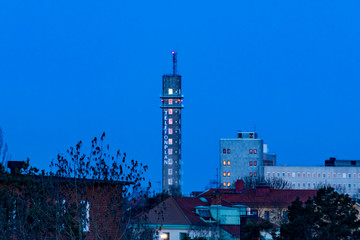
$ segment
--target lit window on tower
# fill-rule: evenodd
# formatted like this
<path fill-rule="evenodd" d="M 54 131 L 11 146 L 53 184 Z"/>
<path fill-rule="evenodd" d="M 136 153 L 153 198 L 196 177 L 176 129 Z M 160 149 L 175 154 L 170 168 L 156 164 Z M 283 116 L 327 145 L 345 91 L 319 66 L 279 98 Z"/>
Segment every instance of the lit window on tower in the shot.
<path fill-rule="evenodd" d="M 171 145 L 173 144 L 173 139 L 171 138 L 170 137 L 168 141 L 170 146 Z"/>
<path fill-rule="evenodd" d="M 173 182 L 171 177 L 169 180 L 168 178 L 168 184 L 171 185 L 172 185 Z"/>
<path fill-rule="evenodd" d="M 173 162 L 172 159 L 169 159 L 168 161 L 169 165 L 172 165 Z"/>
<path fill-rule="evenodd" d="M 171 155 L 173 154 L 173 149 L 169 148 L 168 150 L 168 154 Z"/>
<path fill-rule="evenodd" d="M 230 182 L 229 183 L 228 181 L 227 186 L 230 187 Z"/>
<path fill-rule="evenodd" d="M 168 110 L 169 114 L 173 114 L 173 109 L 170 109 Z"/>
<path fill-rule="evenodd" d="M 173 104 L 173 100 L 171 99 L 169 99 L 168 102 L 168 104 L 171 104 L 169 105 Z"/>
<path fill-rule="evenodd" d="M 228 171 L 227 176 L 230 177 L 230 172 L 229 173 Z"/>
<path fill-rule="evenodd" d="M 226 165 L 226 161 L 223 161 L 223 165 L 225 166 Z"/>
<path fill-rule="evenodd" d="M 169 118 L 169 124 L 173 124 L 173 119 L 171 118 Z"/>
<path fill-rule="evenodd" d="M 226 182 L 223 182 L 223 186 L 226 187 Z"/>
<path fill-rule="evenodd" d="M 168 175 L 172 175 L 173 171 L 172 173 L 172 169 L 168 169 Z"/>
<path fill-rule="evenodd" d="M 169 88 L 171 89 L 168 89 L 168 94 L 171 95 L 173 94 L 173 89 Z"/>
<path fill-rule="evenodd" d="M 230 161 L 227 161 L 227 165 L 230 165 Z"/>
<path fill-rule="evenodd" d="M 173 134 L 173 132 L 172 128 L 169 128 L 168 130 L 168 134 Z"/>
<path fill-rule="evenodd" d="M 226 177 L 226 172 L 223 172 L 223 176 Z"/>

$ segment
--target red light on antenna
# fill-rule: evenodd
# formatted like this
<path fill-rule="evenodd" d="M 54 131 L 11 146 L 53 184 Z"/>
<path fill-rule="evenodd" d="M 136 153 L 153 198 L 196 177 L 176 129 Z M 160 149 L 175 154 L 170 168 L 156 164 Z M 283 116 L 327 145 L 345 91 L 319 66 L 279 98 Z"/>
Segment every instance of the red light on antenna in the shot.
<path fill-rule="evenodd" d="M 172 50 L 172 54 L 175 54 L 174 50 L 173 52 Z"/>

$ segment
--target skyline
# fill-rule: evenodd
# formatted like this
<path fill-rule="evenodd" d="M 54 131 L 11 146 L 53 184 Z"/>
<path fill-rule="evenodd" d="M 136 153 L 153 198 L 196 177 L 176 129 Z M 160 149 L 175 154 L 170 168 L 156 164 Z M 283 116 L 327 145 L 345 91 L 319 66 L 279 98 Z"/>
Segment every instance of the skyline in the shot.
<path fill-rule="evenodd" d="M 245 2 L 231 1 L 220 4 L 214 1 L 183 2 L 175 1 L 150 2 L 146 1 L 129 2 L 65 1 L 57 2 L 39 1 L 35 3 L 16 0 L 0 3 L 0 87 L 0 123 L 13 160 L 25 160 L 29 157 L 33 166 L 47 168 L 51 160 L 79 141 L 89 144 L 92 138 L 106 132 L 106 139 L 113 150 L 119 149 L 130 157 L 149 165 L 148 175 L 155 188 L 161 187 L 156 182 L 161 181 L 161 83 L 162 74 L 172 73 L 171 51 L 178 52 L 178 72 L 181 76 L 185 107 L 182 116 L 183 191 L 187 193 L 203 189 L 216 175 L 216 170 L 219 166 L 219 138 L 236 138 L 237 131 L 256 131 L 268 146 L 271 153 L 276 153 L 278 165 L 320 166 L 330 157 L 358 160 L 360 156 L 358 149 L 360 138 L 359 88 L 360 70 L 360 17 L 357 12 L 360 6 L 357 1 L 316 1 Z"/>

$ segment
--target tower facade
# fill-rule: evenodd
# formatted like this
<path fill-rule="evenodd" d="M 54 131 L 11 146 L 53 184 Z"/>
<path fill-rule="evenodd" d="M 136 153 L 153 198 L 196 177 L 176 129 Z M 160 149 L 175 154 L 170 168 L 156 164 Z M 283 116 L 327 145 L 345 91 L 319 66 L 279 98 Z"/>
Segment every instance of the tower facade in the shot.
<path fill-rule="evenodd" d="M 162 108 L 162 190 L 170 192 L 172 194 L 176 194 L 181 193 L 181 120 L 181 110 L 183 107 L 183 96 L 181 93 L 181 76 L 177 74 L 177 56 L 175 52 L 172 52 L 173 58 L 173 75 L 162 75 L 162 92 L 161 99 L 162 103 L 160 107 Z"/>

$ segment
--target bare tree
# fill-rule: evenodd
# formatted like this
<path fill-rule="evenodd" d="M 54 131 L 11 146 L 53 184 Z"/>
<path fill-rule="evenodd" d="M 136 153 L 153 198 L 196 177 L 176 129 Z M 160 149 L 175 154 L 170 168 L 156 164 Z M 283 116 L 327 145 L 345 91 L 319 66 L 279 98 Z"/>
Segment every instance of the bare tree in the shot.
<path fill-rule="evenodd" d="M 250 189 L 254 189 L 260 183 L 264 183 L 270 187 L 270 189 L 290 189 L 291 185 L 290 183 L 282 178 L 278 177 L 270 177 L 263 179 L 265 178 L 259 178 L 247 176 L 242 178 L 241 178 L 244 182 L 244 187 Z"/>
<path fill-rule="evenodd" d="M 3 164 L 1 165 L 6 166 L 6 162 L 11 159 L 11 157 L 8 153 L 8 146 L 6 142 L 4 142 L 3 133 L 3 132 L 0 126 L 0 164 Z"/>

